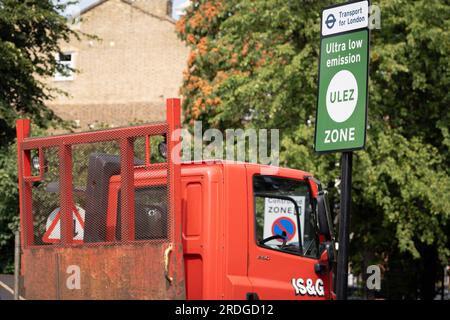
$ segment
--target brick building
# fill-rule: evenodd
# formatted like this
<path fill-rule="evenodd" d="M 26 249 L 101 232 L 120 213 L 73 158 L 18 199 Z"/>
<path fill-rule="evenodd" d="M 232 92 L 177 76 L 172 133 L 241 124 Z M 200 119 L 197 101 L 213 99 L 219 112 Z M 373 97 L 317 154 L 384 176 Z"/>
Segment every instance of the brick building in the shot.
<path fill-rule="evenodd" d="M 116 125 L 125 125 L 134 120 L 152 121 L 164 118 L 165 99 L 169 97 L 178 97 L 182 79 L 182 73 L 185 68 L 188 50 L 175 34 L 175 21 L 171 18 L 172 0 L 100 0 L 80 12 L 81 22 L 75 25 L 81 32 L 98 36 L 98 40 L 84 37 L 79 41 L 75 39 L 61 45 L 63 54 L 57 57 L 62 64 L 68 64 L 80 72 L 68 75 L 56 74 L 49 85 L 63 90 L 70 94 L 69 98 L 61 95 L 47 105 L 65 120 L 74 120 L 83 129 L 97 123 L 106 123 Z"/>

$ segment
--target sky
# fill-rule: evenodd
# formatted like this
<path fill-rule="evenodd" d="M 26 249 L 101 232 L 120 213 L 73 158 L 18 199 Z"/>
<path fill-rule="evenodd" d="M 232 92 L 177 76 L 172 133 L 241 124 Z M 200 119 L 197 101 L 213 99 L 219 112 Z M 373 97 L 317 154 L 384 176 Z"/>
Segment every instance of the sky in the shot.
<path fill-rule="evenodd" d="M 180 7 L 181 7 L 186 4 L 189 0 L 174 0 L 173 11 L 173 15 L 172 15 L 174 19 L 178 19 L 179 17 L 180 11 Z M 77 6 L 73 8 L 69 8 L 68 10 L 71 14 L 72 12 L 76 13 L 76 11 L 81 9 L 99 0 L 80 0 L 78 5 Z"/>

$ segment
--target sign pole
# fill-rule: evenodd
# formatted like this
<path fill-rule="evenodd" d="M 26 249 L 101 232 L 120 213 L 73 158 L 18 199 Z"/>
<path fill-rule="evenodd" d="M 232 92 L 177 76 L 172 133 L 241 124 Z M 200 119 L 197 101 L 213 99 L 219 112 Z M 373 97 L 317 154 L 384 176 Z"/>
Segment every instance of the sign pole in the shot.
<path fill-rule="evenodd" d="M 339 247 L 337 261 L 337 273 L 336 292 L 338 300 L 347 300 L 348 272 L 349 239 L 350 218 L 351 196 L 352 174 L 352 152 L 342 152 L 341 186 L 340 205 L 339 230 Z"/>

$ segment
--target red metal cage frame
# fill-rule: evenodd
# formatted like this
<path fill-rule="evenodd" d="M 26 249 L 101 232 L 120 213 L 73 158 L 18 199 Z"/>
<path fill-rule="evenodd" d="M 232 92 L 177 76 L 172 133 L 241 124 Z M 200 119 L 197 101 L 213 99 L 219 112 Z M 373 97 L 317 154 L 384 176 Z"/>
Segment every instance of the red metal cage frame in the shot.
<path fill-rule="evenodd" d="M 175 222 L 180 220 L 180 190 L 181 186 L 180 182 L 181 172 L 180 163 L 174 162 L 172 154 L 176 145 L 180 143 L 180 135 L 174 134 L 176 130 L 181 128 L 180 117 L 180 99 L 167 99 L 166 106 L 166 121 L 136 126 L 95 131 L 44 137 L 31 137 L 30 119 L 20 119 L 16 121 L 18 160 L 21 239 L 22 248 L 34 247 L 33 215 L 32 210 L 32 188 L 33 182 L 42 181 L 44 160 L 42 149 L 52 147 L 58 147 L 60 187 L 61 229 L 61 238 L 60 245 L 65 246 L 80 245 L 73 242 L 72 214 L 73 199 L 72 182 L 72 146 L 81 144 L 110 141 L 116 141 L 120 142 L 121 176 L 121 200 L 121 240 L 129 242 L 134 240 L 135 231 L 134 184 L 134 166 L 133 142 L 136 137 L 145 137 L 146 150 L 145 155 L 145 166 L 151 168 L 150 155 L 150 136 L 167 135 L 167 153 L 166 162 L 155 166 L 166 169 L 168 173 L 169 195 L 169 212 L 173 218 L 170 227 L 170 241 L 174 241 L 174 235 L 180 234 L 180 226 Z M 32 176 L 31 150 L 38 150 L 40 167 L 39 176 Z"/>

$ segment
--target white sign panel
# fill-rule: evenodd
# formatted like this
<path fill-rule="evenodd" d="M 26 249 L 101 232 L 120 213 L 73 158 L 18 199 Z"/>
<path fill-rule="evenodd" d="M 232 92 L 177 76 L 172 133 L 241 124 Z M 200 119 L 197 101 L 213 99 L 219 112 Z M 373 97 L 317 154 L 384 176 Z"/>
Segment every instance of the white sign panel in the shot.
<path fill-rule="evenodd" d="M 287 200 L 271 198 L 265 198 L 264 227 L 264 232 L 263 239 L 280 233 L 285 232 L 287 236 L 286 244 L 293 243 L 298 243 L 298 231 L 297 218 L 295 214 L 295 208 L 292 202 Z M 296 202 L 299 209 L 302 241 L 303 244 L 305 202 L 305 197 L 299 196 L 289 196 Z M 269 241 L 268 244 L 280 244 L 284 241 L 276 239 L 275 240 Z"/>
<path fill-rule="evenodd" d="M 324 10 L 322 14 L 322 36 L 326 36 L 358 29 L 368 27 L 369 17 L 369 1 L 366 0 L 347 4 L 345 5 L 334 7 Z"/>
<path fill-rule="evenodd" d="M 43 237 L 43 242 L 48 243 L 52 243 L 60 241 L 61 237 L 60 233 L 61 225 L 61 217 L 60 208 L 56 208 L 48 217 L 46 223 L 46 231 Z M 85 210 L 77 205 L 73 210 L 73 235 L 74 233 L 73 241 L 76 243 L 82 243 L 84 238 L 84 232 Z"/>

